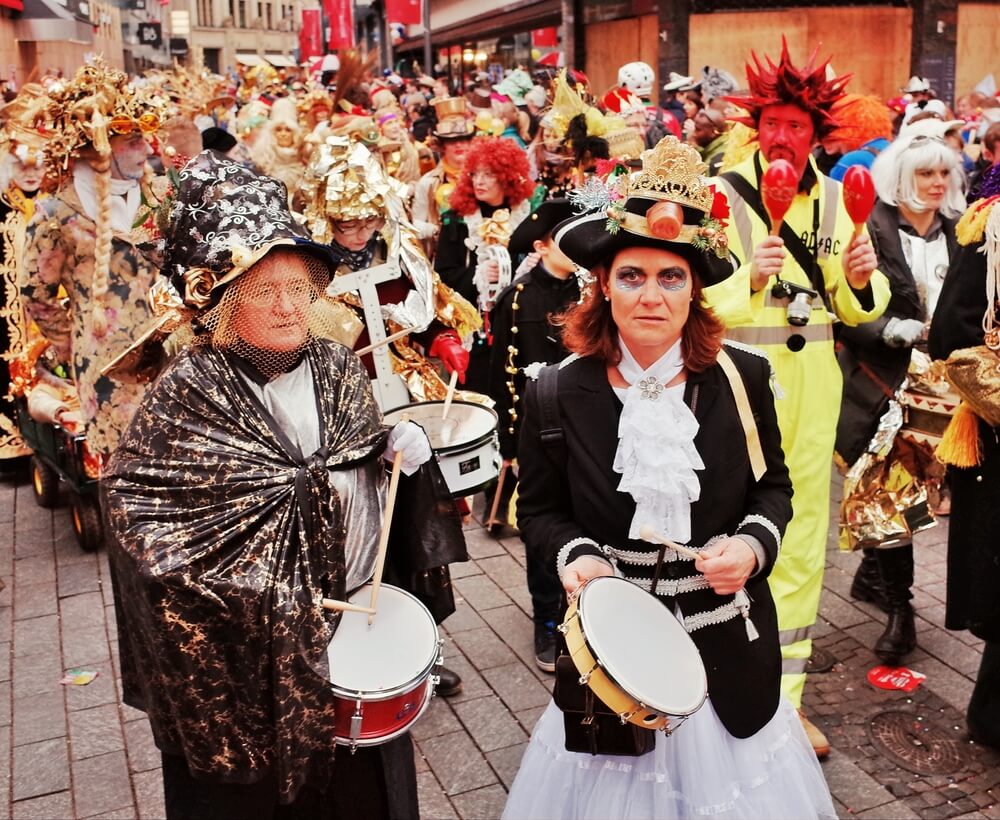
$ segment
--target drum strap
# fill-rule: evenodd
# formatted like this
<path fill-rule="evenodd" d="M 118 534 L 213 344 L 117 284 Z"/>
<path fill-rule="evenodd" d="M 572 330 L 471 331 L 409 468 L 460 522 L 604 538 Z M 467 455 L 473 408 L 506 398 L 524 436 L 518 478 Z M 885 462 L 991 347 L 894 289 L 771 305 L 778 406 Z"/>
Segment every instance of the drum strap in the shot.
<path fill-rule="evenodd" d="M 557 363 L 540 369 L 537 381 L 537 389 L 540 417 L 540 440 L 542 445 L 549 453 L 552 459 L 560 466 L 565 465 L 567 458 L 564 433 L 558 406 L 558 381 L 559 367 Z"/>
<path fill-rule="evenodd" d="M 718 354 L 718 361 L 729 382 L 744 431 L 751 466 L 755 480 L 759 481 L 766 471 L 766 463 L 757 427 L 743 380 L 735 364 L 724 348 Z"/>

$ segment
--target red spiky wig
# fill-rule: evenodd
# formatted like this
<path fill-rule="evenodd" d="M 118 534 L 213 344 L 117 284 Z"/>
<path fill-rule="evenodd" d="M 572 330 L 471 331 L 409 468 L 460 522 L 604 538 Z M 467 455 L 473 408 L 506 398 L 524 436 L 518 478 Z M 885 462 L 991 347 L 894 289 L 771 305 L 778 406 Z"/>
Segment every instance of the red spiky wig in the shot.
<path fill-rule="evenodd" d="M 817 139 L 823 139 L 837 124 L 830 112 L 831 107 L 844 95 L 846 86 L 853 75 L 847 74 L 827 81 L 826 74 L 829 58 L 817 66 L 818 46 L 813 52 L 805 66 L 799 69 L 792 64 L 786 40 L 782 35 L 782 51 L 780 61 L 776 64 L 765 54 L 766 66 L 762 64 L 756 53 L 750 52 L 754 65 L 745 64 L 750 95 L 746 96 L 726 96 L 726 100 L 746 110 L 749 114 L 744 117 L 731 118 L 757 130 L 762 110 L 769 105 L 792 104 L 806 111 L 813 120 Z"/>

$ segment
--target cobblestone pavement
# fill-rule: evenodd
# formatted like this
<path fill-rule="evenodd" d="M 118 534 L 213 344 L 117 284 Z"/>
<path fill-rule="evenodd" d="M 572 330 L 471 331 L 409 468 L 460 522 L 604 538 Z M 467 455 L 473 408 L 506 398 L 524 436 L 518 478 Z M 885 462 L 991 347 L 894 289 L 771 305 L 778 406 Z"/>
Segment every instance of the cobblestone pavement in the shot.
<path fill-rule="evenodd" d="M 98 817 L 155 818 L 164 816 L 158 755 L 143 714 L 120 704 L 117 680 L 116 635 L 106 556 L 81 552 L 74 541 L 66 507 L 48 511 L 37 506 L 28 480 L 0 480 L 0 651 L 0 777 L 7 798 L 0 803 L 0 815 L 29 818 Z M 981 652 L 980 643 L 966 634 L 943 630 L 946 524 L 919 537 L 915 592 L 920 646 L 910 665 L 928 678 L 913 694 L 875 690 L 864 678 L 875 661 L 870 649 L 885 617 L 872 606 L 853 602 L 847 593 L 858 556 L 839 553 L 831 539 L 817 646 L 833 655 L 833 669 L 809 676 L 805 709 L 830 737 L 834 749 L 823 767 L 842 818 L 1000 818 L 1000 755 L 967 741 L 963 718 Z M 459 609 L 444 625 L 447 663 L 465 678 L 464 693 L 448 700 L 437 699 L 414 728 L 422 818 L 491 818 L 499 816 L 532 727 L 550 698 L 551 678 L 535 669 L 522 543 L 514 534 L 495 540 L 475 523 L 466 530 L 471 561 L 452 567 Z M 92 668 L 100 675 L 87 686 L 60 686 L 66 668 Z"/>

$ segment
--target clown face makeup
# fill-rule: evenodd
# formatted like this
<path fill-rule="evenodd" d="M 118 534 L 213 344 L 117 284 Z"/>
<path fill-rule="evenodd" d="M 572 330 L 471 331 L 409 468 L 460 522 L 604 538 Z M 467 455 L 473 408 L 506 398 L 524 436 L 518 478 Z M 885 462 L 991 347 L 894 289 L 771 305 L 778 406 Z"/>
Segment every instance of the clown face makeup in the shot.
<path fill-rule="evenodd" d="M 126 135 L 116 135 L 111 137 L 110 142 L 112 151 L 111 162 L 111 175 L 113 179 L 126 180 L 140 180 L 143 176 L 146 160 L 153 152 L 148 141 L 140 132 Z"/>
<path fill-rule="evenodd" d="M 791 163 L 801 177 L 805 170 L 814 143 L 815 129 L 811 116 L 807 112 L 795 105 L 788 104 L 766 106 L 761 112 L 758 136 L 761 152 L 769 163 L 777 159 L 784 159 Z"/>

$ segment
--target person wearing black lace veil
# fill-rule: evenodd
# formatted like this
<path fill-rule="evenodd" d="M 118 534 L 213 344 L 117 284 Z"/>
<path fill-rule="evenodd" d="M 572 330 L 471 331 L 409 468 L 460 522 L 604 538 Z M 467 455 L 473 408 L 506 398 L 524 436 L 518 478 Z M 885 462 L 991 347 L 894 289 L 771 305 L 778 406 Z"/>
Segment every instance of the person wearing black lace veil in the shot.
<path fill-rule="evenodd" d="M 162 758 L 167 817 L 410 817 L 418 815 L 410 735 L 352 754 L 334 742 L 334 700 L 327 650 L 341 616 L 322 607 L 323 597 L 343 600 L 373 574 L 386 482 L 383 458 L 402 451 L 402 472 L 410 474 L 431 457 L 426 436 L 411 422 L 384 428 L 364 367 L 349 349 L 329 339 L 325 292 L 334 263 L 325 248 L 306 239 L 290 214 L 284 185 L 206 150 L 185 166 L 159 250 L 165 279 L 151 299 L 163 329 L 187 323 L 189 341 L 147 393 L 111 462 L 102 487 L 111 562 L 119 580 L 118 625 L 124 702 L 146 712 Z"/>

